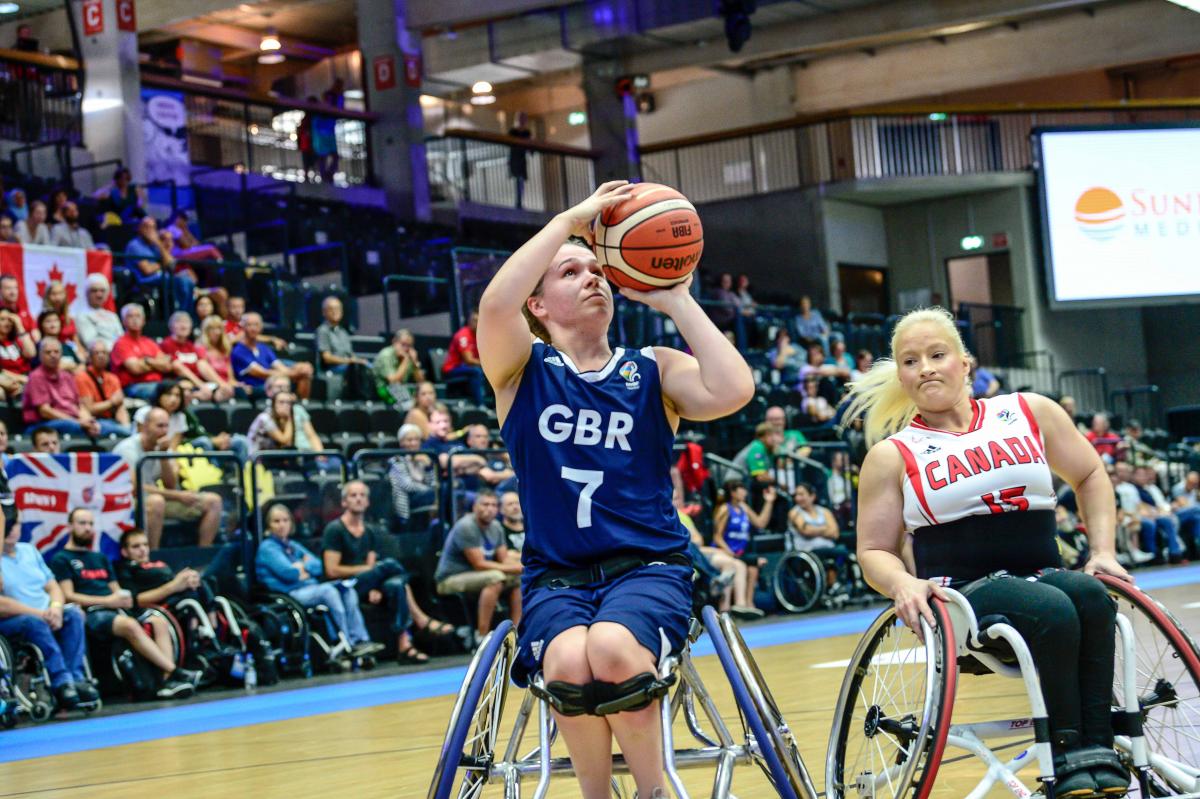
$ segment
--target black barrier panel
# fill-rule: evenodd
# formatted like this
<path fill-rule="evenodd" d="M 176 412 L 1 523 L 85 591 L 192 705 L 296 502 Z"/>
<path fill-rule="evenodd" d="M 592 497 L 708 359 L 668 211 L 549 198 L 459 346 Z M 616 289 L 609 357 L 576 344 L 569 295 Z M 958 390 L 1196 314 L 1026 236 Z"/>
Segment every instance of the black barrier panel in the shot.
<path fill-rule="evenodd" d="M 146 529 L 145 503 L 146 483 L 143 478 L 147 462 L 176 461 L 175 488 L 168 491 L 185 491 L 191 494 L 210 494 L 220 497 L 221 516 L 216 533 L 218 543 L 220 538 L 233 539 L 238 531 L 245 529 L 246 505 L 240 474 L 240 464 L 234 452 L 208 450 L 189 453 L 181 453 L 173 451 L 145 453 L 138 461 L 134 471 L 135 481 L 134 491 L 136 500 L 135 518 L 140 529 Z M 168 495 L 160 547 L 201 545 L 203 504 L 204 498 L 183 500 Z"/>
<path fill-rule="evenodd" d="M 367 520 L 392 532 L 402 534 L 428 532 L 440 519 L 440 498 L 443 483 L 439 476 L 438 453 L 430 450 L 413 450 L 394 448 L 368 448 L 357 451 L 352 458 L 352 472 L 355 478 L 363 481 L 367 484 L 370 501 Z M 405 496 L 400 505 L 406 506 L 407 515 L 400 516 L 396 499 L 399 492 Z"/>
<path fill-rule="evenodd" d="M 443 473 L 448 488 L 444 489 L 443 519 L 448 529 L 459 518 L 470 510 L 476 491 L 482 488 L 489 488 L 498 494 L 510 490 L 516 490 L 516 481 L 507 450 L 502 447 L 477 450 L 463 449 L 448 455 Z"/>

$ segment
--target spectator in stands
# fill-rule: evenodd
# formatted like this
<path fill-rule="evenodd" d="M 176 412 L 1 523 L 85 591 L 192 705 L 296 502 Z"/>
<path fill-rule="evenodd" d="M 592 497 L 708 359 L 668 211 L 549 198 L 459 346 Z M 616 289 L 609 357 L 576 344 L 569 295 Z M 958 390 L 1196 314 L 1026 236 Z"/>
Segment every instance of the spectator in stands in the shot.
<path fill-rule="evenodd" d="M 204 346 L 193 341 L 192 334 L 193 323 L 190 315 L 184 311 L 175 311 L 167 321 L 171 335 L 163 340 L 162 349 L 172 360 L 174 373 L 189 383 L 194 398 L 203 401 L 223 402 L 233 396 L 235 389 L 234 385 L 221 377 L 208 361 Z"/>
<path fill-rule="evenodd" d="M 741 312 L 747 316 L 754 316 L 757 311 L 757 304 L 751 295 L 750 288 L 751 282 L 749 277 L 745 272 L 738 275 L 736 286 L 736 294 L 739 301 Z"/>
<path fill-rule="evenodd" d="M 32 336 L 35 344 L 37 339 L 36 325 L 34 320 L 27 308 L 23 307 L 20 301 L 20 284 L 15 276 L 8 274 L 0 275 L 0 311 L 8 311 L 16 315 L 19 323 L 18 332 L 27 332 Z"/>
<path fill-rule="evenodd" d="M 344 316 L 344 306 L 337 296 L 327 296 L 322 303 L 323 323 L 317 327 L 315 337 L 317 353 L 321 367 L 342 377 L 340 391 L 333 392 L 332 399 L 349 398 L 368 400 L 375 398 L 374 380 L 369 372 L 370 362 L 354 353 L 350 332 L 342 323 Z"/>
<path fill-rule="evenodd" d="M 9 244 L 16 244 L 20 243 L 16 236 L 13 220 L 7 214 L 0 217 L 0 244 L 8 243 Z"/>
<path fill-rule="evenodd" d="M 29 208 L 26 195 L 22 189 L 14 188 L 7 193 L 6 198 L 5 214 L 16 224 L 27 219 L 29 215 Z"/>
<path fill-rule="evenodd" d="M 67 202 L 63 207 L 61 213 L 62 219 L 54 225 L 51 231 L 51 242 L 52 246 L 83 249 L 95 249 L 95 244 L 89 230 L 81 224 L 79 211 L 77 205 L 73 202 Z"/>
<path fill-rule="evenodd" d="M 249 387 L 234 379 L 230 360 L 231 350 L 231 343 L 226 333 L 224 320 L 214 314 L 206 318 L 201 326 L 200 342 L 205 359 L 222 384 L 233 386 L 237 392 L 248 393 Z"/>
<path fill-rule="evenodd" d="M 820 394 L 820 379 L 816 374 L 810 373 L 804 378 L 802 391 L 803 397 L 801 404 L 801 410 L 806 416 L 808 421 L 815 426 L 822 426 L 831 422 L 835 414 L 835 410 L 826 398 Z"/>
<path fill-rule="evenodd" d="M 1113 463 L 1126 457 L 1126 446 L 1122 437 L 1112 432 L 1109 418 L 1106 413 L 1100 412 L 1093 416 L 1091 428 L 1085 435 L 1095 448 L 1102 459 L 1107 463 Z"/>
<path fill-rule="evenodd" d="M 51 312 L 57 315 L 60 321 L 61 328 L 57 337 L 64 342 L 69 342 L 78 348 L 81 344 L 78 334 L 76 322 L 71 314 L 68 293 L 66 288 L 61 280 L 51 280 L 47 285 L 43 294 L 42 313 Z"/>
<path fill-rule="evenodd" d="M 128 303 L 121 308 L 121 318 L 126 332 L 113 344 L 110 362 L 122 385 L 122 389 L 128 397 L 144 400 L 152 400 L 157 390 L 156 384 L 174 370 L 170 356 L 166 355 L 152 338 L 143 334 L 146 313 L 140 304 Z"/>
<path fill-rule="evenodd" d="M 1148 444 L 1143 439 L 1143 427 L 1137 419 L 1131 419 L 1126 422 L 1123 439 L 1128 457 L 1137 464 L 1151 467 L 1165 482 L 1167 478 L 1167 470 L 1166 455 Z"/>
<path fill-rule="evenodd" d="M 133 607 L 133 594 L 119 586 L 110 563 L 100 552 L 94 551 L 95 525 L 91 510 L 76 508 L 69 514 L 70 538 L 65 548 L 51 559 L 50 568 L 57 579 L 67 602 L 77 604 L 86 610 L 86 630 L 102 641 L 125 640 L 136 653 L 161 670 L 163 680 L 157 692 L 159 699 L 178 698 L 193 695 L 201 674 L 177 667 L 174 661 L 172 643 L 166 620 L 159 616 L 152 616 L 149 621 L 153 634 L 153 639 L 144 631 L 141 623 L 131 615 L 122 612 Z"/>
<path fill-rule="evenodd" d="M 225 330 L 230 342 L 230 346 L 242 340 L 243 336 L 242 320 L 245 313 L 245 298 L 238 296 L 231 296 L 226 301 L 226 314 L 224 318 Z M 287 352 L 290 348 L 290 343 L 281 338 L 264 334 L 259 332 L 258 339 L 272 347 L 276 352 Z M 220 298 L 214 296 L 214 303 Z M 217 306 L 218 312 L 221 307 Z"/>
<path fill-rule="evenodd" d="M 49 310 L 44 310 L 38 314 L 37 322 L 39 334 L 39 342 L 43 342 L 48 338 L 55 338 L 61 346 L 60 366 L 63 370 L 73 373 L 79 368 L 84 361 L 76 347 L 73 339 L 63 339 L 62 334 L 62 319 L 56 312 Z M 35 361 L 35 367 L 39 362 Z"/>
<path fill-rule="evenodd" d="M 505 540 L 509 550 L 515 552 L 519 557 L 523 548 L 525 536 L 525 523 L 518 492 L 514 490 L 508 490 L 500 494 L 500 520 L 505 536 Z"/>
<path fill-rule="evenodd" d="M 1072 395 L 1064 395 L 1059 399 L 1059 404 L 1075 423 L 1076 427 L 1082 434 L 1086 435 L 1089 429 L 1079 419 L 1076 400 Z"/>
<path fill-rule="evenodd" d="M 62 349 L 61 343 L 53 337 L 44 337 L 39 345 L 40 365 L 31 372 L 23 396 L 23 417 L 27 427 L 48 427 L 74 436 L 85 435 L 94 438 L 104 435 L 119 434 L 123 429 L 110 419 L 96 419 L 80 401 L 76 380 L 73 374 L 60 368 Z"/>
<path fill-rule="evenodd" d="M 44 427 L 39 427 L 32 432 L 31 437 L 31 441 L 34 452 L 46 454 L 61 454 L 61 442 L 59 434 L 56 429 Z"/>
<path fill-rule="evenodd" d="M 131 593 L 134 608 L 161 605 L 172 607 L 181 600 L 187 599 L 196 600 L 205 610 L 212 611 L 214 594 L 203 582 L 201 573 L 192 568 L 186 567 L 177 572 L 163 560 L 150 560 L 151 549 L 147 533 L 137 528 L 131 528 L 122 532 L 120 539 L 120 559 L 114 562 L 115 576 L 120 586 Z"/>
<path fill-rule="evenodd" d="M 47 221 L 47 208 L 44 202 L 37 200 L 30 204 L 30 212 L 27 218 L 16 223 L 15 232 L 18 239 L 23 245 L 41 245 L 45 246 L 50 244 L 50 230 Z"/>
<path fill-rule="evenodd" d="M 734 290 L 734 281 L 731 273 L 720 273 L 711 293 L 712 304 L 707 309 L 709 317 L 720 330 L 727 332 L 731 332 L 739 315 L 739 299 Z"/>
<path fill-rule="evenodd" d="M 161 541 L 164 519 L 177 519 L 195 525 L 198 545 L 204 547 L 212 545 L 219 531 L 222 511 L 222 502 L 219 494 L 181 490 L 178 478 L 178 462 L 174 459 L 147 459 L 138 472 L 138 463 L 146 453 L 167 451 L 170 439 L 168 435 L 169 415 L 163 408 L 154 407 L 149 409 L 137 432 L 118 443 L 112 451 L 123 457 L 143 486 L 145 527 L 152 549 L 158 549 Z"/>
<path fill-rule="evenodd" d="M 767 357 L 773 368 L 780 372 L 780 384 L 787 386 L 793 386 L 798 382 L 800 371 L 805 361 L 805 353 L 792 343 L 790 333 L 782 326 L 776 333 L 774 347 L 767 352 Z"/>
<path fill-rule="evenodd" d="M 1136 486 L 1140 503 L 1139 512 L 1144 520 L 1152 520 L 1154 524 L 1154 535 L 1148 538 L 1143 527 L 1142 547 L 1156 556 L 1157 561 L 1161 561 L 1161 551 L 1160 540 L 1165 540 L 1169 562 L 1180 563 L 1185 559 L 1185 551 L 1179 537 L 1179 522 L 1173 511 L 1172 507 L 1157 484 L 1157 474 L 1151 466 L 1138 466 L 1133 470 L 1132 482 Z M 1117 464 L 1119 468 L 1128 464 Z"/>
<path fill-rule="evenodd" d="M 775 479 L 773 472 L 776 454 L 781 454 L 784 441 L 784 432 L 778 429 L 772 424 L 764 421 L 755 427 L 755 440 L 746 448 L 744 458 L 746 468 L 751 478 L 760 484 L 772 484 Z"/>
<path fill-rule="evenodd" d="M 60 708 L 71 709 L 81 703 L 95 703 L 100 696 L 85 676 L 84 661 L 86 656 L 85 619 L 83 611 L 76 605 L 66 605 L 64 594 L 37 548 L 31 543 L 19 542 L 21 531 L 15 507 L 5 506 L 0 525 L 3 535 L 3 549 L 0 553 L 0 635 L 25 641 L 39 648 Z"/>
<path fill-rule="evenodd" d="M 51 192 L 48 207 L 48 222 L 52 227 L 64 221 L 64 210 L 70 199 L 70 194 L 66 188 L 61 186 L 56 188 Z"/>
<path fill-rule="evenodd" d="M 422 437 L 420 429 L 415 424 L 405 423 L 400 428 L 397 435 L 399 447 L 412 453 L 394 456 L 388 463 L 388 477 L 391 488 L 394 512 L 402 526 L 407 525 L 412 515 L 412 509 L 432 506 L 436 501 L 437 476 L 435 467 L 429 456 L 420 452 Z"/>
<path fill-rule="evenodd" d="M 478 320 L 478 311 L 473 310 L 468 314 L 467 323 L 452 336 L 442 367 L 443 377 L 463 380 L 468 383 L 472 398 L 476 405 L 483 405 L 485 401 L 484 378 L 480 363 L 476 335 Z"/>
<path fill-rule="evenodd" d="M 415 424 L 421 431 L 422 438 L 429 437 L 429 422 L 434 410 L 441 405 L 438 399 L 436 387 L 433 383 L 426 381 L 418 384 L 415 404 L 407 412 L 404 420 L 405 424 Z"/>
<path fill-rule="evenodd" d="M 130 416 L 124 405 L 124 396 L 119 379 L 109 368 L 109 346 L 104 339 L 95 339 L 90 350 L 88 361 L 84 367 L 76 371 L 74 376 L 80 403 L 94 418 L 112 423 L 116 434 L 123 436 L 131 435 Z"/>
<path fill-rule="evenodd" d="M 830 350 L 825 362 L 828 365 L 835 366 L 844 373 L 846 381 L 850 378 L 856 367 L 856 362 L 849 354 L 843 336 L 837 332 L 830 335 Z"/>
<path fill-rule="evenodd" d="M 6 310 L 0 310 L 0 387 L 10 402 L 19 397 L 27 382 L 29 373 L 32 369 L 32 360 L 36 355 L 36 348 L 31 336 L 20 329 L 20 321 L 16 314 Z"/>
<path fill-rule="evenodd" d="M 766 565 L 766 559 L 755 554 L 753 544 L 754 530 L 764 529 L 769 522 L 777 496 L 775 485 L 767 485 L 763 491 L 764 507 L 756 514 L 748 503 L 748 489 L 739 479 L 725 482 L 722 498 L 713 513 L 713 545 L 727 554 L 741 560 L 747 565 L 747 578 L 746 605 L 734 605 L 731 610 L 734 614 L 747 617 L 762 616 L 762 612 L 754 606 L 754 588 L 757 584 L 760 569 Z"/>
<path fill-rule="evenodd" d="M 198 296 L 194 304 L 193 312 L 196 321 L 195 328 L 196 331 L 201 331 L 204 323 L 210 316 L 214 316 L 217 312 L 216 306 L 213 297 L 207 294 L 203 294 Z"/>
<path fill-rule="evenodd" d="M 452 634 L 453 627 L 433 620 L 419 608 L 409 586 L 409 574 L 395 558 L 384 557 L 385 533 L 367 522 L 366 514 L 369 509 L 369 490 L 364 482 L 356 480 L 344 484 L 341 492 L 343 513 L 325 527 L 322 540 L 322 556 L 325 575 L 332 580 L 353 580 L 360 606 L 364 603 L 384 607 L 392 620 L 391 630 L 397 637 L 397 653 L 400 663 L 424 663 L 429 657 L 415 647 L 410 634 L 418 629 L 440 634 Z"/>
<path fill-rule="evenodd" d="M 977 399 L 988 398 L 996 395 L 1000 390 L 1000 383 L 996 376 L 988 370 L 980 366 L 977 356 L 971 355 L 969 358 L 973 397 Z"/>
<path fill-rule="evenodd" d="M 1189 557 L 1194 560 L 1200 556 L 1200 472 L 1194 471 L 1188 472 L 1184 479 L 1172 487 L 1172 508 L 1179 521 L 1181 537 L 1189 549 Z"/>
<path fill-rule="evenodd" d="M 1118 522 L 1125 530 L 1129 539 L 1127 556 L 1136 564 L 1142 564 L 1155 559 L 1154 548 L 1157 544 L 1155 523 L 1153 519 L 1144 518 L 1141 513 L 1142 507 L 1141 499 L 1136 485 L 1132 482 L 1133 470 L 1131 466 L 1123 461 L 1107 466 L 1113 485 L 1118 513 Z"/>
<path fill-rule="evenodd" d="M 323 451 L 324 447 L 307 411 L 297 400 L 296 395 L 288 390 L 280 390 L 270 396 L 268 406 L 253 421 L 246 435 L 249 442 L 250 454 L 265 450 L 280 449 L 292 449 L 304 451 Z"/>
<path fill-rule="evenodd" d="M 843 365 L 829 363 L 826 357 L 825 348 L 819 343 L 808 344 L 805 363 L 800 370 L 800 379 L 802 384 L 810 375 L 842 381 L 850 380 L 850 370 Z M 803 390 L 803 384 L 797 387 Z"/>
<path fill-rule="evenodd" d="M 498 500 L 493 490 L 481 489 L 476 496 L 472 511 L 457 521 L 447 536 L 435 574 L 439 595 L 478 594 L 477 609 L 477 632 L 481 637 L 490 631 L 496 605 L 502 594 L 507 594 L 512 622 L 518 625 L 521 615 L 520 575 L 524 571 L 518 555 L 508 551 L 502 526 L 497 522 Z"/>
<path fill-rule="evenodd" d="M 188 394 L 179 382 L 166 380 L 160 383 L 154 404 L 169 413 L 168 434 L 170 441 L 169 447 L 173 449 L 186 442 L 199 450 L 233 451 L 243 463 L 249 458 L 249 439 L 244 435 L 222 431 L 212 434 L 188 407 L 190 400 Z"/>
<path fill-rule="evenodd" d="M 77 319 L 78 336 L 82 345 L 89 350 L 95 340 L 104 340 L 111 348 L 124 333 L 120 318 L 107 307 L 111 291 L 108 279 L 103 274 L 91 273 L 86 280 L 86 296 L 88 307 Z"/>
<path fill-rule="evenodd" d="M 857 381 L 870 370 L 873 364 L 874 356 L 870 350 L 862 349 L 856 352 L 854 369 L 851 370 L 850 381 Z"/>
<path fill-rule="evenodd" d="M 370 640 L 359 605 L 357 593 L 349 581 L 319 582 L 324 573 L 322 561 L 302 545 L 290 539 L 295 527 L 291 512 L 286 506 L 276 503 L 266 513 L 267 535 L 258 549 L 255 564 L 257 578 L 268 590 L 289 595 L 305 607 L 326 606 L 336 629 L 346 638 L 349 651 L 339 644 L 334 650 L 333 657 L 347 655 L 357 657 L 373 654 L 384 647 Z"/>
<path fill-rule="evenodd" d="M 794 504 L 788 515 L 789 529 L 792 547 L 797 550 L 808 551 L 832 550 L 842 557 L 848 557 L 849 551 L 838 543 L 840 533 L 838 522 L 831 510 L 817 504 L 817 491 L 811 484 L 801 483 L 796 486 L 793 496 Z"/>
<path fill-rule="evenodd" d="M 711 571 L 710 597 L 717 601 L 718 610 L 722 612 L 730 611 L 734 605 L 743 608 L 747 608 L 748 571 L 745 563 L 717 547 L 707 546 L 692 517 L 685 512 L 682 483 L 675 484 L 672 501 L 681 522 L 688 531 L 690 540 L 690 553 L 699 572 L 704 573 L 706 564 Z"/>
<path fill-rule="evenodd" d="M 395 331 L 391 344 L 380 351 L 375 357 L 372 368 L 375 380 L 377 396 L 387 402 L 394 404 L 402 411 L 408 411 L 414 403 L 408 384 L 424 383 L 425 374 L 421 367 L 413 335 L 407 328 Z"/>
<path fill-rule="evenodd" d="M 481 485 L 489 487 L 498 493 L 515 490 L 516 486 L 516 477 L 507 452 L 496 451 L 485 455 L 479 455 L 479 463 L 471 462 L 469 467 L 464 470 L 459 467 L 459 458 L 455 458 L 455 473 L 475 477 L 464 486 L 470 491 Z M 469 425 L 466 430 L 465 443 L 467 450 L 485 451 L 493 449 L 490 431 L 486 425 L 480 423 Z"/>
<path fill-rule="evenodd" d="M 1 467 L 6 467 L 11 454 L 9 451 L 9 433 L 7 425 L 4 421 L 0 420 L 0 475 L 5 470 Z M 10 493 L 5 486 L 0 486 L 0 488 L 4 488 L 3 495 L 9 495 Z"/>
<path fill-rule="evenodd" d="M 294 363 L 281 360 L 271 347 L 259 340 L 262 330 L 262 318 L 258 313 L 245 313 L 242 319 L 243 339 L 233 346 L 231 354 L 232 372 L 237 379 L 254 389 L 262 390 L 267 378 L 276 375 L 288 377 L 296 387 L 296 393 L 303 399 L 308 399 L 313 373 L 312 363 Z"/>
<path fill-rule="evenodd" d="M 794 320 L 795 333 L 798 339 L 804 344 L 819 343 L 824 351 L 828 346 L 828 340 L 831 329 L 819 310 L 813 309 L 811 298 L 806 295 L 801 297 L 799 304 L 799 311 Z"/>
<path fill-rule="evenodd" d="M 771 427 L 783 437 L 774 451 L 778 454 L 795 454 L 801 457 L 807 457 L 812 451 L 808 444 L 807 437 L 799 430 L 786 428 L 787 417 L 785 409 L 780 406 L 772 406 L 767 408 L 763 421 Z"/>
<path fill-rule="evenodd" d="M 175 308 L 188 310 L 192 307 L 196 285 L 195 274 L 189 269 L 177 270 L 174 256 L 164 248 L 159 236 L 155 219 L 145 215 L 138 224 L 137 235 L 126 244 L 125 253 L 127 260 L 132 260 L 139 286 L 164 286 L 170 273 L 174 270 L 174 275 L 169 278 L 171 298 Z"/>
<path fill-rule="evenodd" d="M 186 260 L 217 261 L 223 260 L 223 255 L 216 246 L 199 242 L 191 231 L 188 220 L 188 216 L 185 211 L 177 210 L 168 218 L 168 226 L 164 229 L 171 234 L 173 243 L 172 254 L 178 259 Z"/>
<path fill-rule="evenodd" d="M 145 216 L 143 194 L 132 182 L 131 172 L 126 167 L 119 167 L 114 173 L 113 180 L 110 185 L 101 189 L 95 196 L 100 202 L 101 213 L 115 215 L 120 224 L 132 224 Z"/>

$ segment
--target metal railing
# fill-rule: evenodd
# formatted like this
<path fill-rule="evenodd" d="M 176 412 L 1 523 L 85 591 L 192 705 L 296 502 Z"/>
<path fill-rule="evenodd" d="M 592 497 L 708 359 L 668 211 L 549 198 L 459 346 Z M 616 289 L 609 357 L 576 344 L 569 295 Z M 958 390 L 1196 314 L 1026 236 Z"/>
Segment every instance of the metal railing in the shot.
<path fill-rule="evenodd" d="M 320 179 L 319 166 L 315 160 L 307 160 L 300 148 L 300 126 L 306 116 L 323 120 L 334 120 L 336 160 L 332 182 L 339 184 L 361 184 L 371 182 L 367 128 L 374 116 L 370 114 L 265 96 L 255 96 L 217 87 L 200 87 L 195 84 L 143 73 L 142 84 L 177 91 L 183 94 L 187 115 L 188 148 L 193 166 L 231 167 L 294 182 L 313 182 Z"/>
<path fill-rule="evenodd" d="M 426 154 L 432 201 L 456 204 L 463 203 L 496 206 L 540 212 L 555 212 L 582 202 L 594 189 L 594 155 L 591 151 L 541 143 L 536 144 L 520 139 L 474 131 L 449 130 L 443 136 L 427 137 Z M 523 160 L 525 178 L 516 178 Z"/>
<path fill-rule="evenodd" d="M 451 297 L 444 288 L 450 284 L 449 279 L 430 276 L 399 274 L 391 274 L 383 276 L 384 335 L 390 338 L 394 330 L 390 297 L 394 290 L 397 301 L 397 321 L 407 317 L 449 310 L 451 303 Z"/>
<path fill-rule="evenodd" d="M 944 176 L 1027 170 L 1033 163 L 1030 134 L 1036 127 L 1063 125 L 1101 125 L 1190 121 L 1200 119 L 1200 104 L 1193 101 L 1108 102 L 1073 106 L 944 108 L 935 106 L 915 108 L 879 107 L 821 115 L 641 147 L 641 171 L 644 179 L 674 186 L 695 202 L 722 200 L 831 182 L 906 176 Z"/>
<path fill-rule="evenodd" d="M 32 142 L 65 140 L 74 146 L 82 146 L 82 93 L 80 88 L 79 65 L 74 59 L 6 49 L 0 49 L 0 138 L 16 141 Z"/>
<path fill-rule="evenodd" d="M 1109 397 L 1108 380 L 1106 370 L 1098 367 L 1062 371 L 1057 378 L 1057 391 L 1060 397 L 1068 395 L 1075 398 L 1078 413 L 1085 416 L 1106 410 Z"/>
<path fill-rule="evenodd" d="M 235 453 L 228 451 L 205 450 L 188 453 L 182 453 L 171 451 L 144 453 L 138 460 L 134 471 L 135 519 L 139 528 L 145 529 L 145 513 L 143 500 L 145 495 L 145 486 L 142 476 L 146 462 L 171 460 L 192 462 L 198 460 L 203 460 L 221 466 L 223 482 L 214 486 L 202 486 L 197 491 L 213 490 L 215 488 L 222 488 L 223 499 L 232 499 L 236 507 L 236 529 L 245 529 L 246 505 L 242 498 L 241 461 Z M 228 481 L 222 464 L 233 464 L 235 472 L 235 479 Z"/>

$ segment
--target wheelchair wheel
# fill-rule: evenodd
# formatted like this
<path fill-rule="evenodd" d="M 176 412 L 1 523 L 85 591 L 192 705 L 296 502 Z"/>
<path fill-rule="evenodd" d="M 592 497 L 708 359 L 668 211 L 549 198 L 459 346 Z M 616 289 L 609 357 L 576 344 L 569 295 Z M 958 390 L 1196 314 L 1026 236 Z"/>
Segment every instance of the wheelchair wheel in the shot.
<path fill-rule="evenodd" d="M 1196 784 L 1176 784 L 1165 770 L 1154 768 L 1154 755 L 1195 768 L 1200 765 L 1200 651 L 1172 614 L 1157 601 L 1137 587 L 1106 575 L 1099 576 L 1120 612 L 1132 621 L 1136 642 L 1137 692 L 1141 709 L 1144 735 L 1151 757 L 1150 796 L 1171 796 L 1196 791 Z M 1124 689 L 1121 648 L 1118 644 L 1114 684 L 1114 703 L 1120 707 Z"/>
<path fill-rule="evenodd" d="M 24 710 L 17 696 L 13 677 L 15 665 L 14 655 L 8 641 L 0 636 L 0 725 L 5 729 L 11 729 L 16 725 L 19 713 Z"/>
<path fill-rule="evenodd" d="M 738 707 L 751 735 L 755 758 L 782 799 L 815 799 L 817 794 L 801 758 L 793 735 L 766 684 L 748 647 L 728 614 L 719 617 L 711 606 L 706 606 L 702 613 L 705 626 L 730 684 Z"/>
<path fill-rule="evenodd" d="M 863 636 L 849 664 L 836 707 L 827 758 L 826 796 L 835 799 L 851 797 L 881 797 L 923 799 L 931 794 L 947 741 L 957 679 L 957 662 L 951 622 L 945 605 L 937 599 L 930 603 L 937 622 L 932 628 L 922 619 L 923 644 L 899 619 L 892 607 L 882 613 Z"/>
<path fill-rule="evenodd" d="M 468 667 L 466 675 L 452 711 L 445 739 L 428 794 L 428 799 L 440 799 L 477 797 L 487 781 L 498 737 L 509 681 L 509 671 L 516 654 L 516 635 L 511 623 L 506 620 L 485 638 Z"/>
<path fill-rule="evenodd" d="M 802 613 L 812 608 L 824 594 L 826 586 L 825 568 L 820 559 L 807 552 L 794 552 L 785 556 L 778 564 L 772 577 L 773 591 L 781 606 L 792 613 Z"/>

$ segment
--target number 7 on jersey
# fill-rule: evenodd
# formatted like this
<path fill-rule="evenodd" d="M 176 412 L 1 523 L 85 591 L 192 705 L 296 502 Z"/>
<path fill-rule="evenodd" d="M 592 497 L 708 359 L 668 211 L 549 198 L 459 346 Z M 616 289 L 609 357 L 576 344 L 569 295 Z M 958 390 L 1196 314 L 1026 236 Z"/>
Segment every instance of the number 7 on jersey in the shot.
<path fill-rule="evenodd" d="M 568 481 L 583 484 L 579 497 L 576 516 L 577 528 L 586 528 L 592 526 L 591 510 L 592 506 L 592 496 L 603 483 L 604 479 L 604 471 L 579 469 L 563 466 L 561 470 L 561 477 Z"/>

